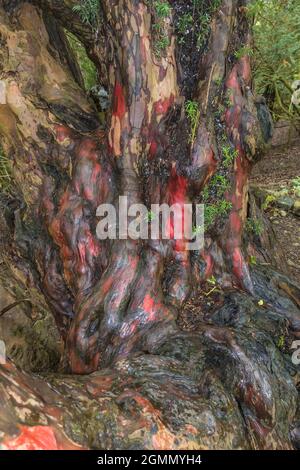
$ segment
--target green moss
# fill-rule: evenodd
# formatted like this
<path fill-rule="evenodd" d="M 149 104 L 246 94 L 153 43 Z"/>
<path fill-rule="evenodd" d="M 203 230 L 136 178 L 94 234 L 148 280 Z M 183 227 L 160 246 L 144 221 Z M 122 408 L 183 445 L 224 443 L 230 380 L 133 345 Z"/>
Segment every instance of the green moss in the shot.
<path fill-rule="evenodd" d="M 70 32 L 66 32 L 69 43 L 76 56 L 79 65 L 83 76 L 86 91 L 88 91 L 97 84 L 97 71 L 95 66 L 92 61 L 88 57 L 85 49 L 81 42 Z"/>

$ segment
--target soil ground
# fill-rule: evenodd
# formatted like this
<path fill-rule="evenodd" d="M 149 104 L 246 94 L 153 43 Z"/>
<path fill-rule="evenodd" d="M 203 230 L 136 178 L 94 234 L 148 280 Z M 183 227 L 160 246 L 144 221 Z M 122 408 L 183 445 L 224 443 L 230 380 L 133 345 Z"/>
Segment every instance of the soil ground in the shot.
<path fill-rule="evenodd" d="M 254 167 L 250 184 L 266 190 L 277 191 L 291 187 L 291 183 L 295 178 L 300 177 L 300 138 L 291 145 L 287 147 L 279 147 L 271 148 L 263 160 Z M 280 211 L 275 211 L 271 208 L 265 212 L 272 223 L 278 242 L 281 246 L 286 257 L 290 272 L 286 273 L 300 285 L 300 218 L 289 212 L 281 214 Z"/>

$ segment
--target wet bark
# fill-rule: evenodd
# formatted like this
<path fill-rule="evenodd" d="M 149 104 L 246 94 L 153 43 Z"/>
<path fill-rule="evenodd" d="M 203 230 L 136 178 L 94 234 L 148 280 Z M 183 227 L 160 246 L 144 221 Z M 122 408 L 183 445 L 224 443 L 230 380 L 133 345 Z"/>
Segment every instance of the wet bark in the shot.
<path fill-rule="evenodd" d="M 12 162 L 13 192 L 1 195 L 1 282 L 19 299 L 28 293 L 27 310 L 51 311 L 65 345 L 63 364 L 65 371 L 89 376 L 47 377 L 46 381 L 20 373 L 10 364 L 2 367 L 0 384 L 3 389 L 3 447 L 23 446 L 67 448 L 77 445 L 87 448 L 292 448 L 290 430 L 296 430 L 297 379 L 292 380 L 287 359 L 280 352 L 273 333 L 279 330 L 288 342 L 300 329 L 299 288 L 275 273 L 250 272 L 247 246 L 243 237 L 248 210 L 248 179 L 251 168 L 263 152 L 269 124 L 260 122 L 259 104 L 252 92 L 250 58 L 237 52 L 251 44 L 250 26 L 246 13 L 247 0 L 223 0 L 216 9 L 206 6 L 210 14 L 210 31 L 201 48 L 194 48 L 191 56 L 198 78 L 187 83 L 188 69 L 184 46 L 178 46 L 173 27 L 182 8 L 190 8 L 189 2 L 169 2 L 172 9 L 164 19 L 158 16 L 151 2 L 102 0 L 96 29 L 86 26 L 73 11 L 74 1 L 0 2 L 0 85 L 0 130 L 2 146 Z M 96 209 L 102 203 L 116 203 L 121 194 L 132 204 L 205 202 L 210 208 L 217 207 L 220 199 L 227 201 L 227 208 L 207 230 L 205 249 L 191 254 L 185 250 L 185 241 L 154 240 L 142 242 L 132 240 L 100 241 L 96 236 Z M 83 90 L 79 69 L 68 48 L 63 27 L 70 30 L 81 40 L 98 69 L 100 83 L 106 86 L 112 101 L 106 127 L 101 127 L 96 107 Z M 187 298 L 213 276 L 225 295 L 221 308 L 194 333 L 181 332 L 176 321 Z M 198 107 L 197 119 L 192 125 L 186 113 L 185 101 L 192 98 Z M 87 417 L 94 416 L 96 408 L 102 417 L 85 431 Z M 214 176 L 222 176 L 227 188 L 220 195 Z M 29 395 L 37 400 L 28 414 L 23 411 Z M 263 299 L 266 306 L 259 310 L 257 302 Z M 17 406 L 13 391 L 21 397 Z"/>

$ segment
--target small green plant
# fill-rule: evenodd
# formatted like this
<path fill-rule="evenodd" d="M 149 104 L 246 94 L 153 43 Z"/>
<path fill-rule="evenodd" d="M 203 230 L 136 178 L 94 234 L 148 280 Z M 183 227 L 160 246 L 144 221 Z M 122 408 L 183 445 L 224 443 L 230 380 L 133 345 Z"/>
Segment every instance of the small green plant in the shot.
<path fill-rule="evenodd" d="M 298 177 L 292 180 L 292 188 L 294 192 L 299 198 L 300 196 L 300 176 L 298 176 Z"/>
<path fill-rule="evenodd" d="M 255 256 L 251 255 L 250 254 L 249 260 L 249 264 L 252 265 L 256 265 L 257 263 L 257 258 Z"/>
<path fill-rule="evenodd" d="M 218 174 L 217 174 L 213 176 L 210 183 L 210 187 L 212 187 L 216 189 L 216 193 L 218 197 L 222 197 L 230 185 L 229 181 L 226 176 Z"/>
<path fill-rule="evenodd" d="M 81 0 L 79 4 L 73 6 L 73 12 L 77 13 L 80 17 L 83 22 L 90 25 L 93 29 L 96 27 L 98 14 L 99 12 L 100 4 L 99 0 Z"/>
<path fill-rule="evenodd" d="M 11 191 L 12 187 L 12 175 L 11 164 L 10 160 L 6 157 L 1 146 L 0 147 L 0 191 L 3 192 L 8 193 Z"/>
<path fill-rule="evenodd" d="M 156 57 L 160 58 L 165 50 L 169 46 L 170 42 L 168 34 L 167 27 L 165 20 L 171 15 L 171 8 L 168 2 L 164 1 L 155 1 L 153 7 L 154 5 L 155 18 L 155 22 L 152 26 L 154 33 L 155 38 L 154 41 L 154 52 Z"/>
<path fill-rule="evenodd" d="M 238 151 L 231 146 L 230 145 L 226 145 L 224 144 L 221 149 L 223 157 L 223 164 L 225 168 L 226 168 L 230 167 L 237 157 L 238 155 Z"/>
<path fill-rule="evenodd" d="M 266 198 L 263 204 L 262 203 L 262 208 L 263 210 L 267 210 L 271 204 L 272 204 L 276 201 L 276 197 L 273 195 L 268 194 Z"/>
<path fill-rule="evenodd" d="M 156 216 L 154 212 L 150 210 L 151 211 L 148 211 L 146 218 L 147 222 L 152 222 L 155 218 Z"/>
<path fill-rule="evenodd" d="M 235 58 L 238 60 L 242 58 L 242 57 L 249 56 L 249 57 L 253 56 L 254 52 L 252 48 L 248 46 L 244 46 L 239 49 L 239 50 L 234 53 Z"/>
<path fill-rule="evenodd" d="M 166 18 L 170 16 L 171 12 L 171 8 L 167 1 L 155 1 L 154 5 L 155 11 L 158 17 L 162 18 Z"/>
<path fill-rule="evenodd" d="M 218 88 L 219 87 L 222 85 L 223 81 L 221 77 L 220 77 L 216 79 L 215 78 L 214 82 Z"/>
<path fill-rule="evenodd" d="M 209 199 L 209 186 L 205 186 L 205 187 L 202 192 L 202 200 L 203 202 L 207 202 Z"/>
<path fill-rule="evenodd" d="M 200 118 L 200 110 L 198 102 L 190 100 L 188 100 L 185 105 L 185 110 L 188 117 L 191 125 L 190 137 L 190 141 L 192 144 L 195 140 L 198 126 Z"/>
<path fill-rule="evenodd" d="M 205 227 L 208 229 L 216 222 L 217 218 L 221 217 L 222 216 L 226 216 L 230 211 L 232 207 L 232 203 L 228 201 L 224 200 L 222 200 L 214 204 L 206 204 L 204 210 Z"/>
<path fill-rule="evenodd" d="M 201 16 L 201 31 L 198 35 L 197 40 L 197 49 L 200 50 L 202 49 L 206 42 L 209 34 L 210 29 L 211 15 L 208 13 L 206 13 Z"/>
<path fill-rule="evenodd" d="M 217 282 L 216 278 L 214 277 L 216 276 L 212 276 L 208 279 L 207 280 L 207 281 L 210 285 L 215 286 L 216 286 Z"/>
<path fill-rule="evenodd" d="M 300 187 L 300 176 L 296 177 L 296 178 L 292 180 L 292 186 L 295 187 Z"/>
<path fill-rule="evenodd" d="M 203 234 L 204 230 L 204 227 L 201 225 L 196 225 L 198 226 L 194 226 L 192 230 L 193 237 L 197 236 L 198 235 Z"/>
<path fill-rule="evenodd" d="M 205 292 L 205 296 L 207 297 L 211 295 L 214 292 L 221 292 L 221 290 L 218 285 L 217 279 L 212 275 L 208 280 L 207 278 L 207 282 L 211 287 L 211 289 L 207 292 Z"/>
<path fill-rule="evenodd" d="M 163 50 L 164 51 L 169 45 L 169 40 L 168 36 L 161 36 L 156 40 L 154 45 L 155 53 L 156 55 L 160 57 Z"/>
<path fill-rule="evenodd" d="M 183 15 L 179 18 L 177 26 L 178 30 L 179 42 L 181 44 L 183 43 L 185 38 L 184 37 L 189 30 L 192 26 L 194 21 L 193 16 L 191 13 L 188 13 Z"/>
<path fill-rule="evenodd" d="M 255 219 L 251 218 L 248 218 L 246 222 L 246 230 L 251 233 L 253 233 L 258 236 L 262 234 L 263 230 L 263 226 L 261 222 Z"/>
<path fill-rule="evenodd" d="M 282 335 L 278 338 L 277 345 L 278 349 L 283 350 L 285 345 L 285 339 L 284 335 Z"/>
<path fill-rule="evenodd" d="M 229 88 L 226 92 L 224 100 L 224 106 L 227 108 L 231 108 L 233 104 L 232 98 L 233 96 L 233 91 L 230 89 Z"/>
<path fill-rule="evenodd" d="M 183 45 L 188 41 L 198 52 L 205 47 L 209 35 L 212 17 L 217 8 L 220 6 L 221 0 L 194 0 L 189 2 L 185 6 L 185 13 L 179 17 L 175 26 L 179 43 Z"/>

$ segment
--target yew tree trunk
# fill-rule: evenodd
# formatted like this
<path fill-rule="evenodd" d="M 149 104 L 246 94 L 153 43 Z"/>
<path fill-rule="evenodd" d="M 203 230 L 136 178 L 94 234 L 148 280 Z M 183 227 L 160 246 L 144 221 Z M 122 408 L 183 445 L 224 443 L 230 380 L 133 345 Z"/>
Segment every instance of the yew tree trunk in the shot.
<path fill-rule="evenodd" d="M 299 287 L 266 266 L 249 269 L 249 255 L 266 260 L 261 240 L 250 241 L 243 235 L 249 207 L 248 180 L 252 166 L 262 154 L 270 133 L 268 112 L 261 100 L 253 96 L 250 64 L 251 26 L 247 11 L 248 0 L 192 1 L 101 0 L 93 24 L 85 23 L 74 9 L 78 0 L 0 1 L 0 135 L 3 151 L 11 163 L 12 189 L 1 194 L 0 243 L 2 282 L 19 301 L 26 291 L 25 310 L 42 309 L 52 313 L 64 344 L 62 367 L 68 376 L 53 376 L 42 379 L 19 372 L 11 363 L 1 366 L 0 385 L 3 392 L 0 434 L 4 448 L 184 448 L 291 448 L 299 442 L 297 406 L 297 370 L 278 346 L 278 338 L 285 337 L 286 344 L 300 332 Z M 119 196 L 127 196 L 130 204 L 174 203 L 205 202 L 207 220 L 204 250 L 187 252 L 184 240 L 98 240 L 96 209 L 101 204 L 117 204 Z M 101 124 L 95 103 L 85 93 L 81 73 L 65 34 L 66 29 L 78 37 L 97 68 L 99 83 L 107 90 L 111 103 L 105 126 Z M 196 332 L 182 331 L 176 322 L 189 298 L 207 290 L 206 281 L 213 279 L 221 293 L 212 315 L 205 315 Z M 195 14 L 199 16 L 178 31 L 183 18 Z M 163 14 L 156 5 L 166 6 Z"/>

